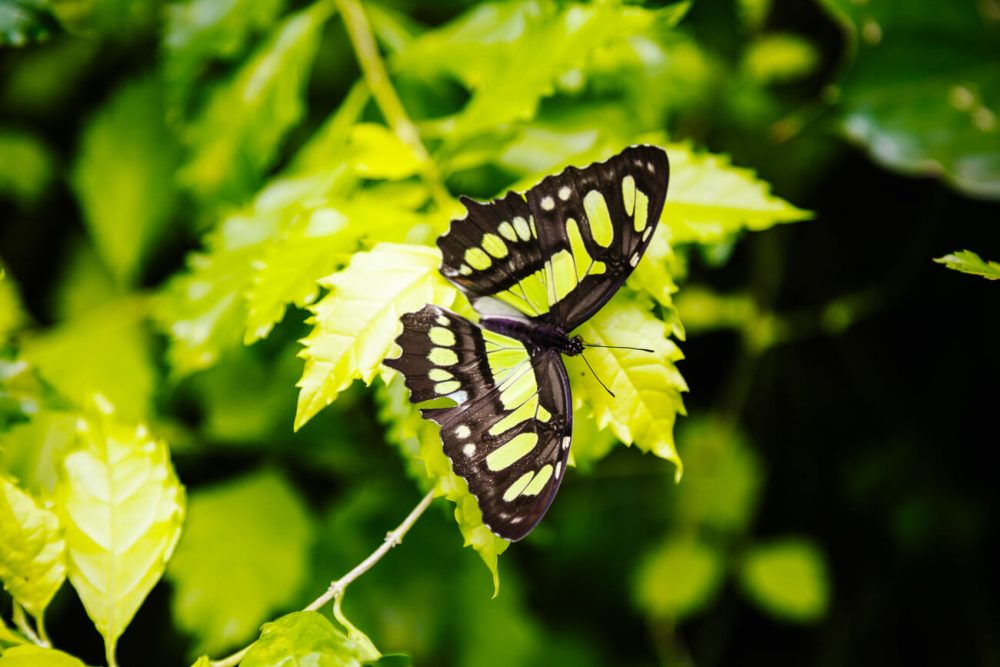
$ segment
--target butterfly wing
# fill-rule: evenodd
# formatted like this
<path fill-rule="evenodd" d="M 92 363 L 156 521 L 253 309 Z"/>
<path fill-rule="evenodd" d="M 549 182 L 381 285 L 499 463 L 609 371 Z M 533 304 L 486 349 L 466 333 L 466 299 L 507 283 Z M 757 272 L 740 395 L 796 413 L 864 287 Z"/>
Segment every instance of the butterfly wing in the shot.
<path fill-rule="evenodd" d="M 403 354 L 384 363 L 402 373 L 414 403 L 449 397 L 456 405 L 423 409 L 424 416 L 440 424 L 443 445 L 456 473 L 465 479 L 479 503 L 485 524 L 497 535 L 515 541 L 527 535 L 543 517 L 557 491 L 566 468 L 572 429 L 571 403 L 568 376 L 558 351 L 529 351 L 519 341 L 497 334 L 439 307 L 429 305 L 417 312 L 402 316 L 403 332 L 397 339 Z"/>
<path fill-rule="evenodd" d="M 522 196 L 514 192 L 486 204 L 464 199 L 469 215 L 453 222 L 449 231 L 437 240 L 443 255 L 442 273 L 466 293 L 483 316 L 511 310 L 537 322 L 555 325 L 568 332 L 592 316 L 624 283 L 648 246 L 664 204 L 669 178 L 669 164 L 666 152 L 655 146 L 632 146 L 611 159 L 580 169 L 571 166 L 557 175 L 547 177 Z"/>

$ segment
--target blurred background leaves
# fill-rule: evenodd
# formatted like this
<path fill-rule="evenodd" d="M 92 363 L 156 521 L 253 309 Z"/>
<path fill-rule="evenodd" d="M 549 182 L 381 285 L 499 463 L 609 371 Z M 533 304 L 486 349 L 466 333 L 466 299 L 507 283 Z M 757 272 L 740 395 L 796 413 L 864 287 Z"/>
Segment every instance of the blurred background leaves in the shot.
<path fill-rule="evenodd" d="M 119 643 L 122 664 L 175 665 L 241 648 L 271 621 L 248 663 L 269 664 L 275 650 L 357 662 L 365 648 L 328 622 L 293 614 L 368 555 L 431 487 L 454 502 L 437 501 L 387 560 L 351 585 L 343 611 L 383 652 L 405 652 L 419 665 L 708 665 L 740 662 L 998 664 L 997 491 L 989 451 L 1000 370 L 996 276 L 1000 182 L 1000 16 L 994 3 L 743 0 L 681 3 L 390 0 L 362 4 L 389 79 L 364 78 L 339 9 L 355 3 L 295 0 L 1 0 L 0 15 L 0 463 L 6 498 L 27 498 L 11 516 L 18 527 L 50 503 L 95 392 L 113 406 L 124 431 L 144 423 L 165 443 L 190 500 L 177 551 Z M 652 329 L 665 362 L 652 420 L 667 425 L 654 450 L 685 462 L 680 485 L 670 463 L 617 445 L 633 436 L 632 401 L 616 403 L 578 378 L 573 471 L 547 518 L 527 540 L 510 549 L 482 526 L 475 503 L 451 472 L 434 428 L 416 416 L 397 383 L 377 379 L 379 351 L 360 349 L 333 374 L 314 372 L 314 417 L 293 433 L 303 350 L 316 361 L 324 325 L 345 326 L 344 286 L 361 293 L 391 264 L 381 243 L 426 247 L 460 211 L 455 196 L 491 197 L 566 166 L 602 159 L 639 140 L 666 146 L 673 175 L 660 232 L 612 313 L 626 319 L 615 339 Z M 94 665 L 105 651 L 79 600 L 63 585 L 44 613 L 54 645 Z M 79 665 L 74 657 L 29 646 L 11 604 L 49 591 L 8 585 L 0 598 L 0 664 Z M 412 129 L 385 111 L 388 92 L 397 93 Z M 0 565 L 24 556 L 4 534 Z"/>

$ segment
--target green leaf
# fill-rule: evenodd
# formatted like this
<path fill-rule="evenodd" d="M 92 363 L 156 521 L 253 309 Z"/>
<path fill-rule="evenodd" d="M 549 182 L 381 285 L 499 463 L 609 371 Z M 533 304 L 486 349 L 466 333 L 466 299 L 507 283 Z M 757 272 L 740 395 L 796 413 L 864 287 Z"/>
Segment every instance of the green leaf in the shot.
<path fill-rule="evenodd" d="M 0 660 L 0 667 L 86 667 L 82 661 L 68 654 L 58 650 L 30 645 L 24 645 L 4 650 Z"/>
<path fill-rule="evenodd" d="M 0 263 L 0 342 L 5 341 L 9 335 L 22 327 L 27 322 L 28 317 L 22 306 L 18 288 Z"/>
<path fill-rule="evenodd" d="M 66 456 L 63 475 L 56 488 L 55 503 L 64 528 L 69 564 L 69 578 L 90 617 L 105 640 L 106 653 L 111 663 L 118 639 L 149 592 L 160 578 L 180 535 L 184 514 L 184 493 L 171 464 L 166 443 L 153 438 L 145 426 L 134 427 L 113 420 L 111 407 L 102 398 L 95 397 L 96 410 L 79 424 L 79 446 Z"/>
<path fill-rule="evenodd" d="M 419 173 L 420 161 L 409 145 L 387 127 L 372 123 L 359 123 L 352 128 L 348 149 L 348 154 L 351 165 L 360 176 L 367 178 L 397 180 L 409 177 Z"/>
<path fill-rule="evenodd" d="M 81 406 L 87 404 L 93 393 L 100 393 L 116 406 L 121 416 L 131 420 L 140 420 L 150 412 L 151 398 L 158 378 L 150 357 L 149 338 L 142 322 L 143 308 L 140 302 L 125 298 L 90 311 L 25 341 L 22 350 L 23 358 L 37 367 L 41 375 L 66 397 Z"/>
<path fill-rule="evenodd" d="M 972 251 L 965 250 L 955 252 L 933 260 L 944 265 L 950 269 L 969 274 L 981 276 L 989 280 L 1000 280 L 1000 263 L 992 261 L 985 261 Z"/>
<path fill-rule="evenodd" d="M 180 173 L 181 181 L 201 197 L 241 201 L 258 186 L 263 173 L 273 162 L 285 136 L 299 121 L 305 112 L 303 97 L 324 24 L 332 11 L 332 3 L 318 2 L 283 20 L 264 45 L 242 66 L 233 79 L 215 90 L 201 115 L 185 133 L 186 142 L 194 151 L 193 157 Z"/>
<path fill-rule="evenodd" d="M 59 20 L 67 30 L 92 38 L 104 35 L 113 35 L 117 37 L 143 34 L 156 19 L 158 6 L 145 0 L 48 0 Z"/>
<path fill-rule="evenodd" d="M 321 284 L 332 291 L 311 308 L 313 330 L 303 341 L 305 348 L 299 355 L 305 359 L 305 369 L 297 386 L 301 388 L 295 424 L 297 430 L 357 379 L 369 384 L 381 370 L 387 377 L 390 372 L 381 366 L 381 360 L 388 355 L 401 328 L 399 319 L 402 314 L 415 311 L 429 303 L 448 307 L 454 302 L 457 291 L 439 274 L 440 256 L 439 250 L 421 246 L 383 243 L 368 252 L 356 254 L 345 269 L 322 280 Z"/>
<path fill-rule="evenodd" d="M 792 621 L 805 622 L 815 621 L 825 615 L 829 601 L 829 582 L 825 560 L 821 552 L 809 541 L 787 538 L 782 540 L 756 546 L 747 553 L 740 568 L 740 580 L 744 589 L 755 602 L 774 616 Z"/>
<path fill-rule="evenodd" d="M 669 190 L 661 221 L 671 229 L 669 240 L 675 245 L 682 243 L 717 243 L 744 229 L 759 231 L 780 223 L 804 220 L 811 217 L 810 213 L 797 208 L 780 198 L 770 195 L 768 184 L 757 179 L 751 170 L 733 167 L 725 156 L 695 152 L 689 145 L 673 144 L 667 147 L 671 168 Z"/>
<path fill-rule="evenodd" d="M 186 0 L 166 5 L 166 25 L 163 37 L 165 77 L 169 86 L 168 90 L 173 105 L 183 105 L 192 85 L 205 68 L 216 60 L 229 60 L 239 55 L 253 36 L 272 27 L 285 8 L 286 0 Z"/>
<path fill-rule="evenodd" d="M 816 49 L 811 43 L 796 35 L 788 33 L 771 33 L 763 35 L 751 42 L 744 56 L 742 65 L 744 70 L 752 79 L 762 84 L 781 83 L 795 80 L 810 75 L 815 69 L 820 59 Z"/>
<path fill-rule="evenodd" d="M 566 359 L 577 410 L 587 409 L 594 417 L 600 428 L 609 428 L 619 440 L 671 461 L 677 466 L 677 476 L 681 474 L 681 461 L 674 444 L 673 427 L 677 414 L 685 413 L 681 393 L 688 389 L 674 363 L 683 357 L 676 344 L 669 339 L 667 325 L 647 311 L 640 302 L 632 301 L 622 296 L 614 299 L 577 331 L 590 344 L 625 346 L 653 349 L 653 353 L 631 350 L 593 348 L 586 353 L 594 374 L 580 358 L 572 357 Z M 616 396 L 611 397 L 596 379 L 595 372 Z"/>
<path fill-rule="evenodd" d="M 362 662 L 374 660 L 379 656 L 371 656 L 364 645 L 351 639 L 320 614 L 313 611 L 304 611 L 289 614 L 263 626 L 260 638 L 251 647 L 241 662 L 241 667 L 287 667 L 308 665 L 312 667 L 361 667 Z"/>
<path fill-rule="evenodd" d="M 87 122 L 72 174 L 72 183 L 81 203 L 87 227 L 101 257 L 121 285 L 130 285 L 135 281 L 150 250 L 164 237 L 175 206 L 174 173 L 179 160 L 178 147 L 172 133 L 166 129 L 160 83 L 151 76 L 127 84 L 115 92 L 106 104 Z"/>
<path fill-rule="evenodd" d="M 967 196 L 1000 199 L 1000 72 L 993 66 L 1000 54 L 994 19 L 989 17 L 984 5 L 969 2 L 950 6 L 928 0 L 914 0 L 904 3 L 879 0 L 858 4 L 844 0 L 824 0 L 823 4 L 844 24 L 855 43 L 854 59 L 841 80 L 842 128 L 847 137 L 864 147 L 874 161 L 886 168 L 906 174 L 938 176 Z"/>
<path fill-rule="evenodd" d="M 34 136 L 28 133 L 6 129 L 0 129 L 0 195 L 10 195 L 23 201 L 34 202 L 42 195 L 53 178 L 54 172 L 53 157 L 47 146 Z M 0 6 L 0 16 L 4 10 Z"/>
<path fill-rule="evenodd" d="M 0 4 L 0 47 L 21 47 L 36 42 L 42 42 L 47 40 L 55 33 L 59 32 L 59 24 L 52 15 L 50 4 L 47 0 L 9 0 Z M 0 159 L 0 165 L 4 160 Z"/>
<path fill-rule="evenodd" d="M 0 532 L 4 537 L 0 545 L 0 579 L 17 602 L 36 618 L 40 618 L 54 595 L 61 586 L 66 576 L 65 544 L 57 516 L 53 512 L 37 503 L 30 495 L 19 488 L 14 481 L 0 473 Z"/>
<path fill-rule="evenodd" d="M 377 393 L 381 406 L 379 417 L 387 426 L 386 439 L 400 449 L 407 463 L 410 475 L 419 481 L 430 480 L 431 484 L 420 484 L 423 488 L 433 486 L 436 494 L 444 496 L 456 505 L 454 515 L 464 539 L 464 546 L 473 548 L 479 555 L 492 575 L 495 596 L 499 590 L 498 556 L 506 550 L 510 543 L 492 533 L 482 522 L 482 515 L 475 497 L 469 492 L 467 483 L 454 472 L 442 446 L 438 425 L 422 418 L 419 411 L 409 400 L 409 392 L 398 375 L 387 385 L 380 386 Z"/>
<path fill-rule="evenodd" d="M 0 656 L 2 656 L 6 650 L 4 645 L 7 644 L 15 646 L 23 644 L 28 644 L 29 640 L 18 633 L 10 629 L 6 624 L 2 616 L 0 616 Z"/>
<path fill-rule="evenodd" d="M 654 617 L 662 617 L 679 620 L 698 612 L 711 602 L 717 594 L 723 580 L 724 570 L 722 558 L 716 549 L 696 539 L 677 537 L 668 540 L 646 555 L 638 570 L 633 587 L 633 595 L 636 605 L 647 614 Z"/>
<path fill-rule="evenodd" d="M 166 575 L 173 585 L 172 610 L 175 623 L 197 639 L 194 651 L 211 653 L 224 650 L 248 639 L 271 614 L 296 602 L 308 575 L 309 551 L 314 538 L 313 522 L 300 496 L 284 478 L 273 472 L 264 471 L 191 492 L 187 527 Z"/>

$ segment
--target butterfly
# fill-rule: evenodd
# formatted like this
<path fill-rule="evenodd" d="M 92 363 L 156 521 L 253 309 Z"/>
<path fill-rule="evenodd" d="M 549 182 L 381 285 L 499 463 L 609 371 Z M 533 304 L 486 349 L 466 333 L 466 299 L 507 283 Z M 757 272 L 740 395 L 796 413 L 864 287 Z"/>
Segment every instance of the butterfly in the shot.
<path fill-rule="evenodd" d="M 499 536 L 514 541 L 524 538 L 546 514 L 566 471 L 572 435 L 572 403 L 569 380 L 561 355 L 581 355 L 586 343 L 569 333 L 596 313 L 621 287 L 647 248 L 662 211 L 669 179 L 668 154 L 653 145 L 632 146 L 606 161 L 549 176 L 523 194 L 514 192 L 484 204 L 462 196 L 467 215 L 451 222 L 451 228 L 436 241 L 442 254 L 441 273 L 468 297 L 479 316 L 478 324 L 434 304 L 402 316 L 403 331 L 396 340 L 403 354 L 384 363 L 402 373 L 414 404 L 445 398 L 444 406 L 423 408 L 422 415 L 440 425 L 444 451 L 479 503 L 485 525 Z"/>

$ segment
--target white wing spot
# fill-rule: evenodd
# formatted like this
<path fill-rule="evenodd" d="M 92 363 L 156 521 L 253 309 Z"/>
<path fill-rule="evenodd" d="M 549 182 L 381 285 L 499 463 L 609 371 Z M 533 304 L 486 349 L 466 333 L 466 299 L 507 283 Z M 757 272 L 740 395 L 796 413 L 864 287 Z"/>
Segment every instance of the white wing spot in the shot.
<path fill-rule="evenodd" d="M 560 477 L 562 470 L 562 463 L 563 462 L 559 461 L 556 463 L 555 470 L 555 476 L 557 479 Z"/>
<path fill-rule="evenodd" d="M 466 457 L 471 457 L 475 454 L 476 448 L 475 444 L 468 443 L 463 448 L 463 452 Z"/>
<path fill-rule="evenodd" d="M 650 162 L 646 164 L 647 170 L 651 173 L 655 173 L 655 168 L 654 163 Z"/>
<path fill-rule="evenodd" d="M 439 315 L 436 319 L 437 324 L 441 325 L 442 326 L 446 326 L 450 323 L 447 317 L 443 315 Z"/>
<path fill-rule="evenodd" d="M 571 437 L 569 436 L 565 436 L 562 441 L 562 449 L 565 449 L 564 450 L 568 449 L 570 445 Z"/>
<path fill-rule="evenodd" d="M 454 400 L 456 403 L 461 404 L 465 403 L 468 399 L 467 392 L 459 390 L 461 391 L 456 391 L 448 395 L 447 398 Z"/>
<path fill-rule="evenodd" d="M 553 210 L 555 206 L 555 200 L 550 196 L 545 196 L 541 201 L 541 207 L 546 210 Z"/>
<path fill-rule="evenodd" d="M 653 228 L 652 226 L 648 226 L 643 234 L 642 238 L 643 242 L 647 241 L 652 232 Z"/>
<path fill-rule="evenodd" d="M 471 430 L 468 426 L 463 424 L 455 428 L 455 435 L 460 439 L 464 439 L 468 438 L 471 434 Z"/>
<path fill-rule="evenodd" d="M 558 195 L 561 200 L 566 201 L 570 198 L 571 194 L 571 190 L 568 186 L 564 186 L 559 189 Z"/>
<path fill-rule="evenodd" d="M 630 257 L 629 262 L 630 266 L 635 267 L 638 263 L 639 259 L 639 255 L 637 251 Z"/>

